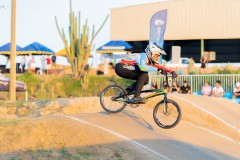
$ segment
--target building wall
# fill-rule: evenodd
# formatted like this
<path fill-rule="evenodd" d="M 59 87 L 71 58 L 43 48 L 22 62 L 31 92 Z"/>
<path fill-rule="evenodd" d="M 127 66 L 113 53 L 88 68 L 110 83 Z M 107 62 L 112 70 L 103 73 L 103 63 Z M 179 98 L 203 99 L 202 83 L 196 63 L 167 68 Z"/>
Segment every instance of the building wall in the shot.
<path fill-rule="evenodd" d="M 232 62 L 237 63 L 235 62 L 240 62 L 240 39 L 211 39 L 207 40 L 204 40 L 204 51 L 208 52 L 213 51 L 216 53 L 216 60 L 212 62 L 214 63 L 220 63 L 224 62 L 225 63 Z M 198 40 L 165 40 L 164 45 L 164 50 L 166 51 L 167 55 L 162 57 L 168 61 L 172 59 L 172 46 L 180 46 L 181 48 L 181 57 L 188 57 L 188 58 L 192 57 L 195 61 L 199 63 L 200 62 L 201 52 L 201 41 L 200 39 Z M 148 41 L 128 41 L 131 45 L 135 47 L 138 51 L 143 52 L 148 44 Z"/>
<path fill-rule="evenodd" d="M 179 40 L 202 39 L 240 39 L 240 0 L 170 0 L 170 1 L 147 4 L 127 7 L 121 8 L 117 8 L 111 9 L 111 40 L 139 41 L 149 40 L 150 29 L 150 20 L 152 15 L 157 12 L 164 9 L 168 9 L 168 13 L 167 26 L 165 34 L 165 40 Z"/>

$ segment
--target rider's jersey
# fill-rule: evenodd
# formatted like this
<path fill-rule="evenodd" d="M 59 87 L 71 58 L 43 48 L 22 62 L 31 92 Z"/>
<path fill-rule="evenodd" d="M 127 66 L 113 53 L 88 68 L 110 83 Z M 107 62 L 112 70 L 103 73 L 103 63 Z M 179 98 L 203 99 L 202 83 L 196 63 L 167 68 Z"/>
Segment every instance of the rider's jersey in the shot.
<path fill-rule="evenodd" d="M 134 60 L 139 67 L 141 71 L 149 72 L 153 72 L 157 71 L 157 68 L 153 66 L 146 65 L 147 58 L 146 53 L 135 53 L 131 54 L 127 54 L 126 58 L 124 59 L 129 60 Z"/>
<path fill-rule="evenodd" d="M 166 71 L 167 72 L 171 72 L 171 69 L 169 68 L 164 67 L 163 65 L 159 64 L 148 65 L 147 62 L 147 58 L 146 53 L 134 53 L 132 54 L 127 54 L 125 59 L 122 59 L 120 63 L 126 64 L 129 65 L 138 65 L 141 71 L 148 72 L 155 72 L 159 69 L 162 69 Z"/>

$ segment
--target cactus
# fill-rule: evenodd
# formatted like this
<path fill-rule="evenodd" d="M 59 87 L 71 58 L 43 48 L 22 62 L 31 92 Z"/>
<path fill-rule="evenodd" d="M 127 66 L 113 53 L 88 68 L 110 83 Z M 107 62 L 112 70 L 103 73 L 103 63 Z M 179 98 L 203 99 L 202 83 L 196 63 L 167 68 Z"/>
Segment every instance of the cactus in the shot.
<path fill-rule="evenodd" d="M 85 69 L 86 66 L 88 62 L 88 58 L 90 57 L 90 53 L 94 48 L 93 41 L 96 37 L 105 24 L 108 18 L 108 14 L 106 17 L 104 21 L 96 33 L 95 30 L 95 26 L 93 25 L 91 37 L 89 35 L 89 29 L 87 19 L 82 27 L 82 31 L 81 29 L 81 25 L 80 12 L 78 13 L 78 17 L 75 16 L 73 11 L 72 10 L 72 1 L 70 0 L 70 12 L 69 16 L 70 22 L 69 29 L 70 49 L 70 50 L 67 49 L 69 45 L 68 44 L 64 30 L 62 28 L 62 32 L 60 29 L 57 21 L 57 17 L 55 15 L 55 20 L 58 31 L 63 42 L 66 50 L 68 60 L 71 65 L 73 74 L 75 78 L 80 78 L 82 85 L 83 88 L 86 88 L 88 83 L 87 80 L 88 70 Z"/>

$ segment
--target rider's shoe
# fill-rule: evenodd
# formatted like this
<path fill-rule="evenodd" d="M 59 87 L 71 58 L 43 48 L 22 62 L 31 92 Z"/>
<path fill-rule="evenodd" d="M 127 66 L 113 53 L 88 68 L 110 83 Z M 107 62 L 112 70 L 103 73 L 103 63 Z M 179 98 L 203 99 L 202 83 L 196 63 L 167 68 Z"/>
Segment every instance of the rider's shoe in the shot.
<path fill-rule="evenodd" d="M 139 97 L 135 97 L 131 99 L 132 103 L 136 104 L 139 103 L 145 104 L 147 101 L 147 99 L 145 98 Z"/>

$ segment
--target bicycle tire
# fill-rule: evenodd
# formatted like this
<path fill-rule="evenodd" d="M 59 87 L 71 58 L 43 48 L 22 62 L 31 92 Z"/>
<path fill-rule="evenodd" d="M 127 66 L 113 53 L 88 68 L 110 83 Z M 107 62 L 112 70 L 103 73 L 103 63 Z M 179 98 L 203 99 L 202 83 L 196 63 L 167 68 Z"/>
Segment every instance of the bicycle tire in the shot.
<path fill-rule="evenodd" d="M 128 98 L 127 93 L 123 88 L 117 85 L 111 85 L 102 90 L 102 91 L 100 95 L 100 103 L 102 107 L 106 112 L 113 113 L 117 113 L 121 111 L 126 107 L 127 103 L 120 101 Z M 123 93 L 123 97 L 115 101 L 111 99 L 114 97 L 115 97 L 119 96 L 120 93 Z M 113 92 L 113 89 L 116 89 L 116 91 L 114 90 Z M 112 89 L 112 93 L 111 91 Z"/>
<path fill-rule="evenodd" d="M 164 129 L 169 129 L 175 127 L 179 122 L 181 118 L 181 110 L 178 104 L 174 101 L 170 99 L 167 99 L 168 109 L 167 107 L 168 113 L 163 113 L 166 112 L 161 110 L 164 109 L 164 104 L 165 106 L 164 100 L 160 101 L 154 108 L 153 113 L 153 117 L 156 124 L 160 127 Z M 159 118 L 158 114 L 160 114 L 164 116 L 164 118 L 172 118 L 174 116 L 172 112 L 174 110 L 175 110 L 177 114 L 174 121 L 168 124 L 165 123 L 167 122 L 163 122 L 165 121 Z M 173 108 L 170 108 L 171 107 Z"/>

